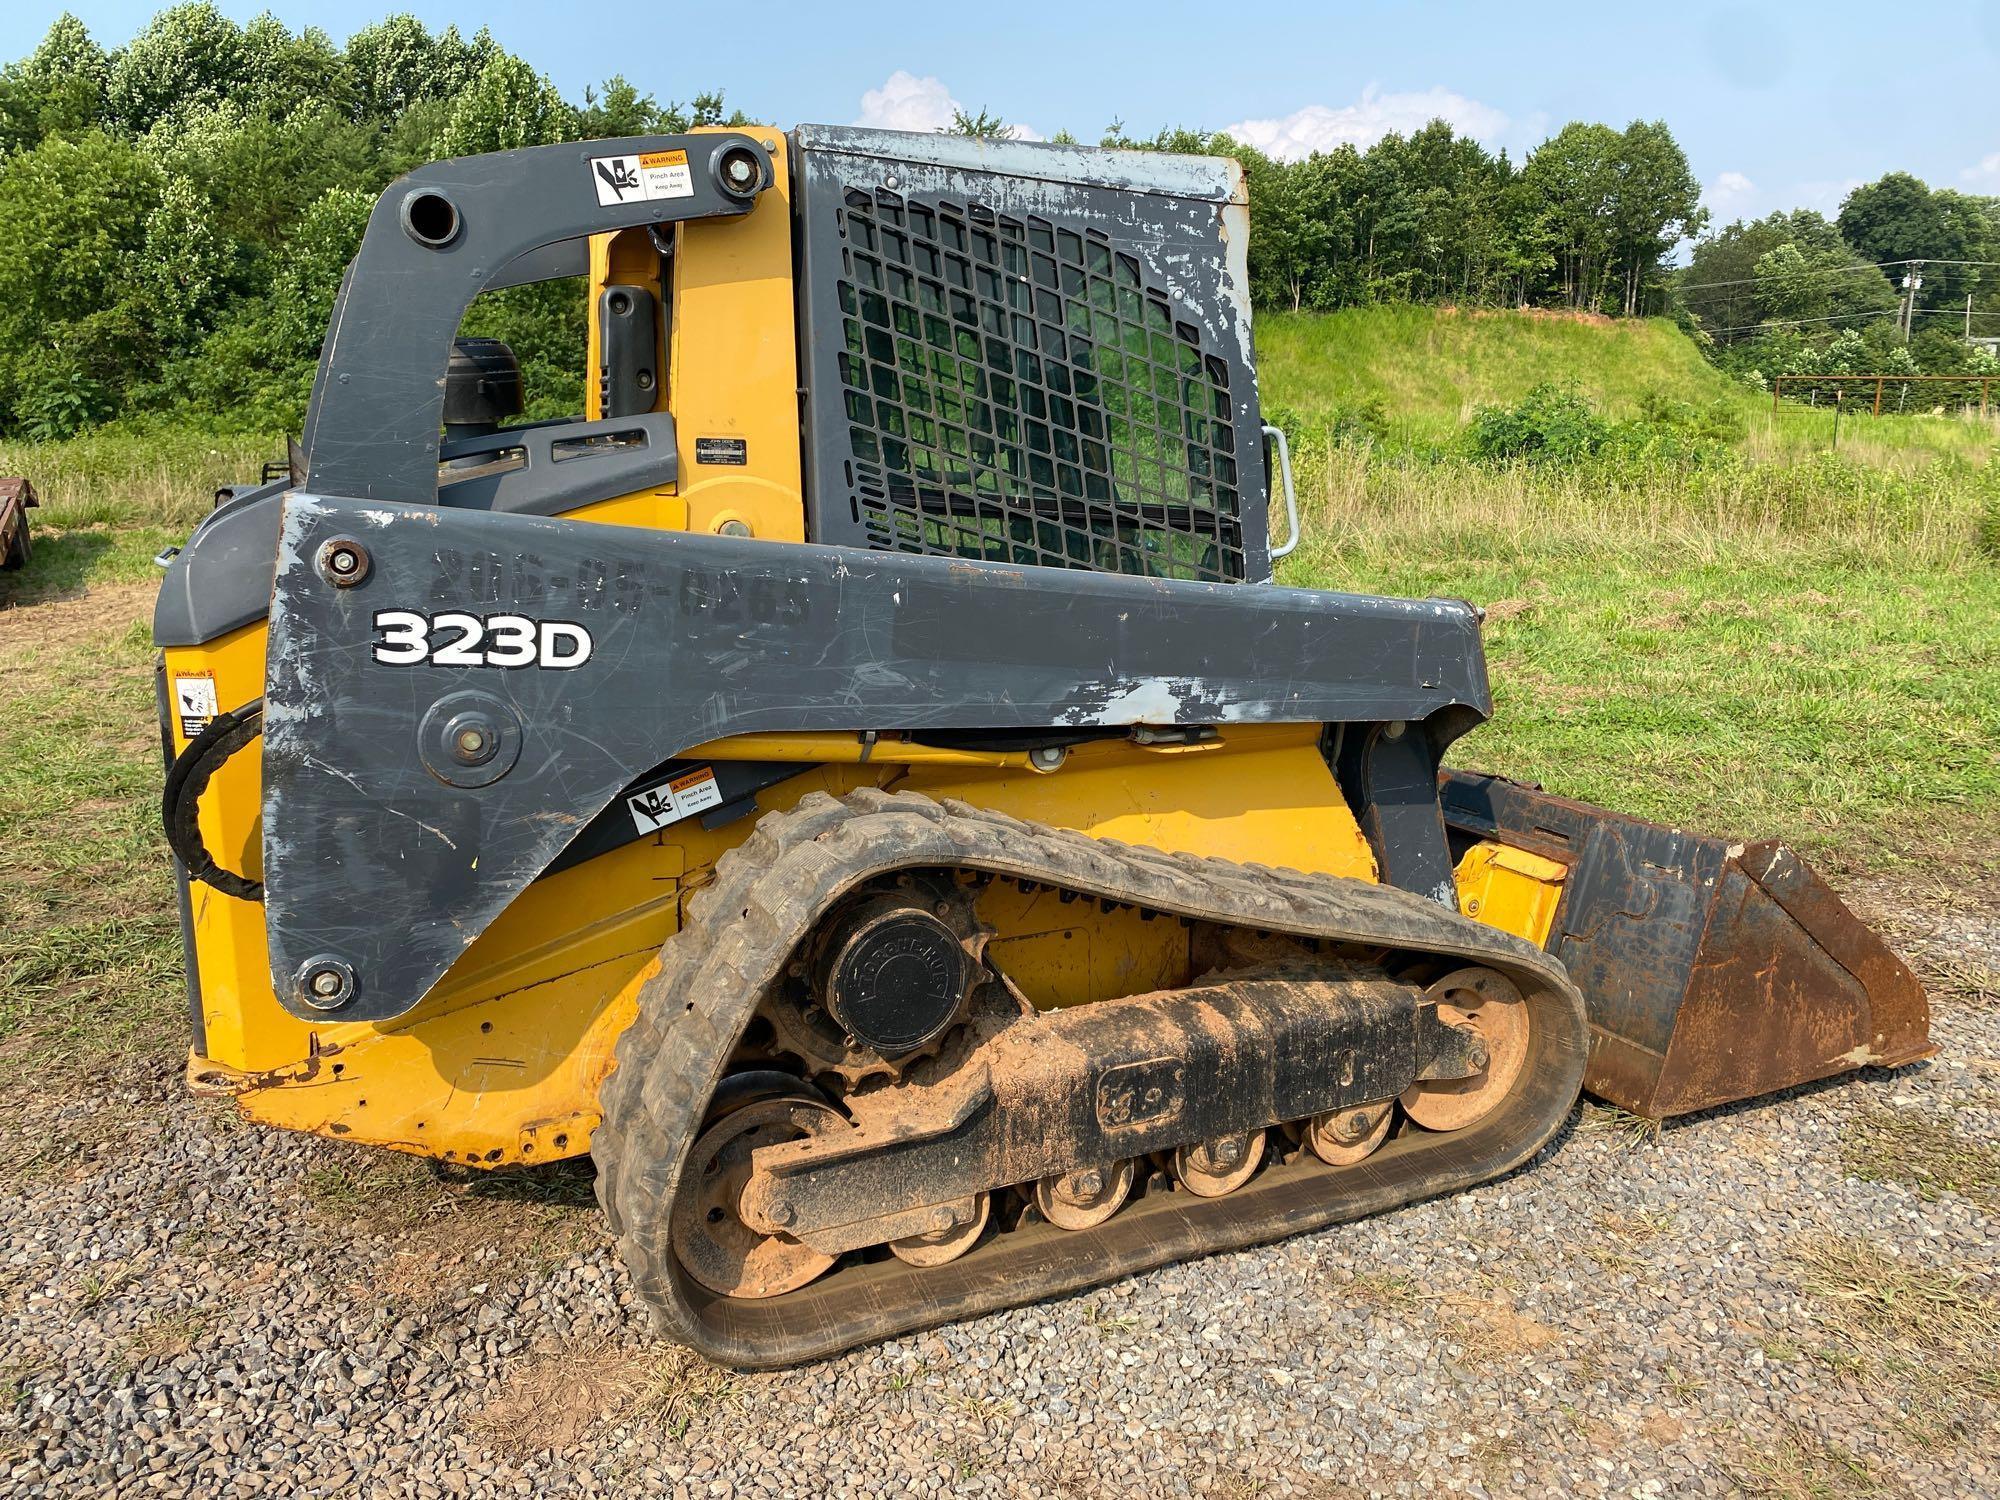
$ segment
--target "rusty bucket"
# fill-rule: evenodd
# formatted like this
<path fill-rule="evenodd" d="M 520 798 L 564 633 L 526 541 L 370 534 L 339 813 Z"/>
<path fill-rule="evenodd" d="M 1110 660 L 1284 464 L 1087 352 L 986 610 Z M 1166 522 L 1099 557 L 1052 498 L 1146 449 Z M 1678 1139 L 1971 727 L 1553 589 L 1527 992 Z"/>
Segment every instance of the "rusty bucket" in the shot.
<path fill-rule="evenodd" d="M 1639 820 L 1498 778 L 1446 770 L 1441 777 L 1446 822 L 1456 840 L 1490 839 L 1558 861 L 1568 872 L 1546 947 L 1564 963 L 1587 1003 L 1592 1040 L 1584 1087 L 1592 1094 L 1648 1119 L 1685 1114 L 1867 1066 L 1894 1067 L 1932 1054 L 1926 994 L 1912 973 L 1793 852 L 1775 840 L 1739 845 Z"/>

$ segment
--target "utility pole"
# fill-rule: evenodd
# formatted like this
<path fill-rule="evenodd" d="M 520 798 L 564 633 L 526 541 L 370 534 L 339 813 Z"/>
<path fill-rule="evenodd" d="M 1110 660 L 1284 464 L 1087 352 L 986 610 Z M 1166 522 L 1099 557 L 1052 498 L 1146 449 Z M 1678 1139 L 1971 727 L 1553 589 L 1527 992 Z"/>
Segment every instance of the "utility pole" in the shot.
<path fill-rule="evenodd" d="M 1973 295 L 1969 291 L 1966 298 L 1964 337 L 1966 342 L 1970 345 L 1972 337 L 1972 330 L 1971 326 L 1972 318 Z"/>
<path fill-rule="evenodd" d="M 1916 296 L 1922 285 L 1921 269 L 1924 263 L 1919 260 L 1912 260 L 1902 280 L 1905 295 L 1900 320 L 1903 341 L 1907 344 L 1911 338 Z"/>

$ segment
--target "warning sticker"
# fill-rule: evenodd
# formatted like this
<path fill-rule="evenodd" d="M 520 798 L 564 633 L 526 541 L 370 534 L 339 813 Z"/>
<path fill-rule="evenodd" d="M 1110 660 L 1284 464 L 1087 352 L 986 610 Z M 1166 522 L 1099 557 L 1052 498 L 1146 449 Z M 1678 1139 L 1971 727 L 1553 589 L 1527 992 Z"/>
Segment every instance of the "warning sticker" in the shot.
<path fill-rule="evenodd" d="M 638 831 L 643 834 L 656 831 L 686 817 L 719 805 L 722 799 L 714 772 L 711 767 L 702 767 L 628 796 L 628 805 Z"/>
<path fill-rule="evenodd" d="M 214 674 L 208 672 L 175 674 L 173 678 L 174 707 L 182 737 L 190 740 L 205 730 L 220 711 Z"/>
<path fill-rule="evenodd" d="M 591 159 L 593 181 L 600 207 L 630 202 L 692 197 L 694 189 L 686 150 L 667 151 L 596 158 Z"/>

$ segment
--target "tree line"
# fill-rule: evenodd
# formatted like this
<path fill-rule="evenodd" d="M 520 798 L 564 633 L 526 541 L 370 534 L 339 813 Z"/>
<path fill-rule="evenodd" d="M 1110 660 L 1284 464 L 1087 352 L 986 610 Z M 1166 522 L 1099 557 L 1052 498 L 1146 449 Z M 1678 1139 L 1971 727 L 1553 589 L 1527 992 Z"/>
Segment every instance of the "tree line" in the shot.
<path fill-rule="evenodd" d="M 1550 306 L 1628 316 L 1663 310 L 1663 257 L 1672 246 L 1705 226 L 1699 183 L 1666 125 L 1637 120 L 1621 131 L 1603 124 L 1569 123 L 1516 164 L 1438 119 L 1408 135 L 1391 133 L 1363 151 L 1348 144 L 1295 161 L 1278 160 L 1224 135 L 1171 131 L 1136 142 L 1115 125 L 1103 143 L 1225 154 L 1244 162 L 1254 216 L 1249 258 L 1254 301 L 1270 308 L 1326 310 L 1390 301 L 1455 302 L 1476 305 Z"/>
<path fill-rule="evenodd" d="M 204 0 L 162 11 L 125 45 L 107 49 L 65 14 L 29 56 L 0 69 L 0 435 L 56 438 L 116 417 L 154 413 L 262 430 L 297 427 L 334 294 L 378 193 L 399 174 L 434 158 L 562 141 L 746 121 L 714 91 L 664 103 L 615 75 L 573 101 L 483 30 L 469 37 L 396 14 L 337 43 L 316 27 L 295 32 L 267 14 L 240 26 Z M 1254 302 L 1264 309 L 1327 310 L 1394 301 L 1554 307 L 1619 316 L 1671 313 L 1745 371 L 1860 356 L 1840 339 L 1886 342 L 1895 290 L 1867 262 L 1931 256 L 1908 360 L 1944 360 L 1944 320 L 1930 315 L 1970 289 L 1989 308 L 2000 278 L 1957 262 L 2000 258 L 1994 200 L 1933 191 L 1899 174 L 1857 192 L 1834 223 L 1805 212 L 1732 226 L 1698 239 L 1691 264 L 1677 270 L 1666 257 L 1708 227 L 1697 180 L 1666 125 L 1569 123 L 1517 162 L 1437 120 L 1419 130 L 1286 162 L 1217 133 L 1172 129 L 1139 138 L 1114 123 L 1103 145 L 1231 155 L 1244 163 L 1253 207 L 1249 267 Z M 522 358 L 535 416 L 577 410 L 583 392 L 582 292 L 566 281 L 491 294 L 475 304 L 467 331 L 504 334 Z M 969 134 L 1005 134 L 1006 123 L 982 110 L 953 127 Z"/>
<path fill-rule="evenodd" d="M 263 431 L 297 427 L 337 286 L 379 192 L 399 174 L 431 159 L 531 145 L 734 122 L 717 93 L 664 104 L 616 76 L 572 102 L 483 30 L 469 37 L 397 14 L 336 44 L 316 27 L 294 32 L 267 14 L 240 26 L 206 2 L 163 10 L 126 45 L 108 51 L 65 13 L 31 55 L 0 69 L 0 435 L 38 439 L 63 436 L 114 417 L 162 411 Z M 582 406 L 582 294 L 567 282 L 508 290 L 479 300 L 470 332 L 506 331 L 544 415 Z"/>
<path fill-rule="evenodd" d="M 1768 381 L 1780 375 L 1865 374 L 2000 374 L 2000 363 L 1979 339 L 2000 337 L 2000 199 L 1933 188 L 1909 173 L 1893 172 L 1849 192 L 1833 219 L 1809 209 L 1776 212 L 1755 221 L 1735 221 L 1697 242 L 1685 268 L 1675 273 L 1673 309 L 1686 327 L 1709 345 L 1718 363 L 1753 380 Z M 1976 387 L 1961 394 L 1977 401 Z"/>

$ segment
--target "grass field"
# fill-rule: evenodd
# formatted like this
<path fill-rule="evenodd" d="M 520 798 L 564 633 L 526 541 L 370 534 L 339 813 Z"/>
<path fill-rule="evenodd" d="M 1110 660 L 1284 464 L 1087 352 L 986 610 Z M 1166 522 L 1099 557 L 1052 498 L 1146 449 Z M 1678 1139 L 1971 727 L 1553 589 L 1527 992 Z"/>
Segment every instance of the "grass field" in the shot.
<path fill-rule="evenodd" d="M 1923 865 L 1940 848 L 1978 847 L 2000 804 L 2000 566 L 1973 544 L 1994 437 L 1943 420 L 1897 437 L 1886 461 L 1764 458 L 1721 474 L 1512 470 L 1347 445 L 1300 443 L 1308 539 L 1282 574 L 1291 583 L 1482 602 L 1498 715 L 1461 744 L 1457 763 L 1540 780 L 1553 790 L 1733 836 L 1782 835 L 1844 873 Z M 45 495 L 32 571 L 0 577 L 0 721 L 8 725 L 0 798 L 0 1066 L 47 1066 L 50 1046 L 103 1056 L 172 1035 L 180 1020 L 175 925 L 155 803 L 159 772 L 148 628 L 154 553 L 184 535 L 219 483 L 252 475 L 280 442 L 103 433 L 42 451 L 0 446 L 0 472 L 29 472 Z M 1446 434 L 1466 403 L 1511 400 L 1566 361 L 1619 402 L 1661 377 L 1697 396 L 1719 379 L 1663 327 L 1458 318 L 1395 311 L 1370 328 L 1342 318 L 1340 369 L 1309 362 L 1314 340 L 1336 337 L 1296 319 L 1265 326 L 1267 398 L 1309 412 L 1360 391 L 1407 403 L 1413 427 Z M 1388 374 L 1424 358 L 1459 373 L 1454 394 L 1429 398 Z"/>
<path fill-rule="evenodd" d="M 1744 449 L 1754 459 L 1795 458 L 1834 449 L 1833 412 L 1787 401 L 1774 413 L 1769 395 L 1749 389 L 1709 364 L 1694 343 L 1664 319 L 1617 321 L 1545 312 L 1458 311 L 1392 305 L 1329 314 L 1267 314 L 1257 320 L 1256 336 L 1263 396 L 1311 420 L 1374 411 L 1392 450 L 1426 451 L 1447 446 L 1479 406 L 1509 404 L 1540 383 L 1571 384 L 1614 420 L 1636 416 L 1649 395 L 1706 407 L 1718 403 L 1745 426 Z M 1972 418 L 1891 415 L 1879 420 L 1850 409 L 1841 422 L 1838 451 L 1875 466 L 1920 466 L 1944 457 L 1982 464 L 1992 459 L 2000 426 Z"/>

